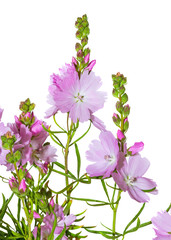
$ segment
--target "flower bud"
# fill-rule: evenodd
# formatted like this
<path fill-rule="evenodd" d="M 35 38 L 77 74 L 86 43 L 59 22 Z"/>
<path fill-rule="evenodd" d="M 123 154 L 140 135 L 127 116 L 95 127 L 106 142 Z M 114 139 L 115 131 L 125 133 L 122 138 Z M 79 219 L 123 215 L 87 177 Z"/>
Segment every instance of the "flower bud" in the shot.
<path fill-rule="evenodd" d="M 84 28 L 83 32 L 83 36 L 85 36 L 89 35 L 90 31 L 89 27 L 88 26 Z"/>
<path fill-rule="evenodd" d="M 123 106 L 121 102 L 119 101 L 117 101 L 116 106 L 117 111 L 120 113 L 124 112 L 123 111 Z"/>
<path fill-rule="evenodd" d="M 115 89 L 113 89 L 112 94 L 114 97 L 118 98 L 118 94 L 119 94 L 117 90 Z"/>
<path fill-rule="evenodd" d="M 3 148 L 7 150 L 11 150 L 13 146 L 16 141 L 16 139 L 15 135 L 11 135 L 11 133 L 9 130 L 7 133 L 1 136 L 2 146 Z"/>
<path fill-rule="evenodd" d="M 117 133 L 117 137 L 121 142 L 125 137 L 125 136 L 121 130 L 118 130 Z"/>
<path fill-rule="evenodd" d="M 90 57 L 90 53 L 88 53 L 84 58 L 84 62 L 87 63 L 89 62 Z"/>
<path fill-rule="evenodd" d="M 130 106 L 128 104 L 124 106 L 123 110 L 123 114 L 125 118 L 129 115 L 130 111 Z"/>
<path fill-rule="evenodd" d="M 83 51 L 81 50 L 80 49 L 77 53 L 77 57 L 80 58 L 84 57 L 83 56 Z"/>
<path fill-rule="evenodd" d="M 77 59 L 76 61 L 75 57 L 72 57 L 72 62 L 76 67 L 77 63 Z"/>
<path fill-rule="evenodd" d="M 35 136 L 39 134 L 42 130 L 43 129 L 42 125 L 42 121 L 41 120 L 37 120 L 34 124 L 31 125 L 30 131 L 32 132 L 33 136 Z"/>
<path fill-rule="evenodd" d="M 129 127 L 129 125 L 128 118 L 125 118 L 124 121 L 124 131 L 127 131 Z"/>
<path fill-rule="evenodd" d="M 33 211 L 33 215 L 34 219 L 38 219 L 41 218 L 39 214 L 37 212 Z"/>
<path fill-rule="evenodd" d="M 78 50 L 82 49 L 82 47 L 80 43 L 76 43 L 75 47 L 76 51 L 80 51 Z"/>
<path fill-rule="evenodd" d="M 24 179 L 22 179 L 19 186 L 19 191 L 24 192 L 25 192 L 27 187 Z"/>
<path fill-rule="evenodd" d="M 114 123 L 115 123 L 116 126 L 120 127 L 120 124 L 121 120 L 118 114 L 114 113 L 112 118 Z"/>
<path fill-rule="evenodd" d="M 23 102 L 21 102 L 19 108 L 21 111 L 26 113 L 29 112 L 33 111 L 35 107 L 35 104 L 30 102 L 30 99 L 28 98 Z"/>
<path fill-rule="evenodd" d="M 125 87 L 123 86 L 121 86 L 118 90 L 119 94 L 122 95 L 125 91 Z"/>
<path fill-rule="evenodd" d="M 89 73 L 91 71 L 96 63 L 96 60 L 92 60 L 85 69 L 89 70 Z"/>
<path fill-rule="evenodd" d="M 12 176 L 10 180 L 9 178 L 9 183 L 11 190 L 16 189 L 18 189 L 18 182 L 15 177 Z"/>
<path fill-rule="evenodd" d="M 50 203 L 49 203 L 52 207 L 53 209 L 55 204 L 53 199 L 53 197 L 50 201 Z"/>
<path fill-rule="evenodd" d="M 81 41 L 82 46 L 83 48 L 86 44 L 87 46 L 88 41 L 88 37 L 86 36 L 82 38 Z"/>
<path fill-rule="evenodd" d="M 77 37 L 80 41 L 82 37 L 82 32 L 80 32 L 79 29 L 76 33 L 76 39 Z"/>
<path fill-rule="evenodd" d="M 139 152 L 143 150 L 144 146 L 144 143 L 142 142 L 135 142 L 134 145 L 129 148 L 128 151 L 129 153 L 130 151 L 131 155 L 134 155 Z"/>
<path fill-rule="evenodd" d="M 125 92 L 121 97 L 121 101 L 124 105 L 128 100 L 128 96 Z"/>

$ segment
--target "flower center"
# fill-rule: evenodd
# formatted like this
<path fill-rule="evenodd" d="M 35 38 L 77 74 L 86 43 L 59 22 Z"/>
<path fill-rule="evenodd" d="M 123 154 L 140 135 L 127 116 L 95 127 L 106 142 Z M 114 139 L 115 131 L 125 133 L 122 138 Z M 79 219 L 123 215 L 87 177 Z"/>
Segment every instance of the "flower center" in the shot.
<path fill-rule="evenodd" d="M 105 160 L 111 162 L 115 161 L 115 157 L 110 155 L 105 155 L 104 158 Z"/>
<path fill-rule="evenodd" d="M 79 92 L 77 96 L 75 96 L 76 100 L 76 102 L 83 102 L 83 100 L 84 96 L 81 96 Z"/>
<path fill-rule="evenodd" d="M 125 181 L 128 186 L 133 186 L 135 181 L 136 181 L 136 178 L 127 176 L 127 178 L 125 178 Z"/>

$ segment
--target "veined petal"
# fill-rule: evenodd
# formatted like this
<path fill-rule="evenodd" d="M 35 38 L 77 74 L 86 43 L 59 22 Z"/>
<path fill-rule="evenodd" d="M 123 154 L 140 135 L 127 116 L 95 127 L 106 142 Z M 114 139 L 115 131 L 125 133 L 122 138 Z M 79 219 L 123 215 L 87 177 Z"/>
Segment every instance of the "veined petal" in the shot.
<path fill-rule="evenodd" d="M 150 165 L 150 163 L 146 158 L 142 158 L 139 154 L 132 156 L 129 158 L 128 165 L 129 176 L 134 177 L 140 177 L 145 174 L 145 173 L 148 169 Z"/>
<path fill-rule="evenodd" d="M 148 202 L 150 198 L 148 197 L 149 196 L 137 187 L 135 186 L 129 186 L 128 188 L 128 192 L 130 196 L 130 197 L 139 202 Z"/>

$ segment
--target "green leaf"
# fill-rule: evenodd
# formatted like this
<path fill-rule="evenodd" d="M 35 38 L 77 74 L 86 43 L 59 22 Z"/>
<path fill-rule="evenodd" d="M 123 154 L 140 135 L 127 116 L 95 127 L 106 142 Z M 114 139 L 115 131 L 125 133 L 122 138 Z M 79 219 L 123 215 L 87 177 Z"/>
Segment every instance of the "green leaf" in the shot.
<path fill-rule="evenodd" d="M 11 200 L 14 194 L 15 193 L 12 193 L 9 199 L 6 200 L 4 194 L 2 194 L 3 198 L 3 203 L 2 207 L 0 211 L 0 222 L 2 220 L 4 216 L 9 203 Z"/>
<path fill-rule="evenodd" d="M 143 210 L 145 206 L 145 203 L 144 203 L 139 211 L 127 225 L 124 230 L 123 234 L 124 236 L 127 230 L 132 224 L 134 222 L 135 222 L 138 217 L 139 217 Z"/>
<path fill-rule="evenodd" d="M 48 238 L 48 240 L 53 240 L 54 238 L 54 232 L 57 225 L 57 217 L 54 211 L 52 210 L 53 215 L 54 213 L 54 221 L 51 233 Z"/>
<path fill-rule="evenodd" d="M 77 175 L 78 179 L 80 175 L 81 163 L 81 159 L 78 147 L 76 143 L 75 144 L 75 150 L 77 158 Z"/>
<path fill-rule="evenodd" d="M 64 227 L 62 231 L 59 235 L 55 240 L 59 240 L 64 236 L 66 229 L 66 225 L 64 225 Z"/>
<path fill-rule="evenodd" d="M 55 162 L 53 163 L 62 169 L 65 170 L 65 166 L 62 164 L 58 162 Z M 73 175 L 75 174 L 71 174 L 73 173 L 68 170 L 68 174 L 72 177 L 74 177 L 72 178 L 76 180 L 77 178 Z"/>
<path fill-rule="evenodd" d="M 110 202 L 110 200 L 107 189 L 104 179 L 101 179 L 102 186 L 107 197 L 109 202 Z"/>
<path fill-rule="evenodd" d="M 56 194 L 60 194 L 66 191 L 73 186 L 73 184 L 77 181 L 75 181 L 70 184 L 66 186 L 66 187 L 61 190 L 57 192 L 53 190 L 48 187 L 52 192 Z"/>

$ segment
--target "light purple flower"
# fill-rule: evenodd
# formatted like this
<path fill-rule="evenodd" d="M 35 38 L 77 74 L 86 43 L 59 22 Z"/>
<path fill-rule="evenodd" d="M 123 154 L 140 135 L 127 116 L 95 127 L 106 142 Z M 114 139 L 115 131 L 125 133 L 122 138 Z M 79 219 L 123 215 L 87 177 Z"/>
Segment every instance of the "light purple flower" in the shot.
<path fill-rule="evenodd" d="M 124 191 L 128 191 L 130 197 L 139 202 L 145 202 L 149 201 L 148 195 L 144 192 L 148 192 L 153 194 L 157 194 L 156 185 L 156 183 L 150 179 L 143 177 L 142 177 L 148 169 L 150 165 L 150 163 L 146 158 L 142 158 L 139 154 L 129 157 L 128 164 L 126 160 L 124 162 L 123 166 L 117 173 L 113 173 L 113 177 L 118 186 Z"/>
<path fill-rule="evenodd" d="M 19 191 L 21 191 L 25 192 L 27 187 L 24 179 L 22 179 L 19 186 Z"/>
<path fill-rule="evenodd" d="M 139 152 L 143 150 L 144 146 L 144 143 L 142 142 L 135 142 L 133 146 L 131 146 L 128 150 L 128 152 L 131 152 L 131 155 L 134 155 Z"/>
<path fill-rule="evenodd" d="M 118 130 L 117 133 L 117 137 L 120 141 L 125 138 L 125 136 L 121 130 Z"/>
<path fill-rule="evenodd" d="M 99 137 L 101 141 L 96 140 L 93 140 L 89 147 L 89 149 L 86 153 L 86 156 L 88 160 L 94 162 L 94 164 L 89 165 L 86 169 L 87 172 L 91 177 L 96 176 L 110 177 L 110 176 L 115 169 L 117 165 L 119 157 L 119 151 L 118 142 L 115 138 L 112 133 L 108 131 L 103 131 L 105 132 L 101 132 Z"/>
<path fill-rule="evenodd" d="M 152 218 L 152 222 L 155 227 L 155 230 L 154 228 L 157 237 L 153 239 L 156 240 L 171 240 L 171 216 L 168 212 L 164 211 L 166 212 L 158 212 L 158 215 L 157 216 Z"/>
<path fill-rule="evenodd" d="M 96 91 L 101 87 L 101 81 L 99 77 L 97 77 L 92 71 L 89 75 L 88 71 L 86 71 L 82 74 L 79 80 L 78 73 L 73 69 L 72 65 L 67 66 L 62 72 L 62 76 L 56 75 L 56 78 L 53 78 L 53 84 L 49 88 L 50 95 L 49 96 L 49 104 L 53 105 L 47 113 L 47 117 L 49 117 L 56 113 L 59 110 L 64 113 L 70 112 L 68 113 L 73 122 L 76 123 L 78 119 L 81 123 L 88 120 L 91 119 L 91 114 L 103 107 L 105 98 L 105 92 Z"/>

